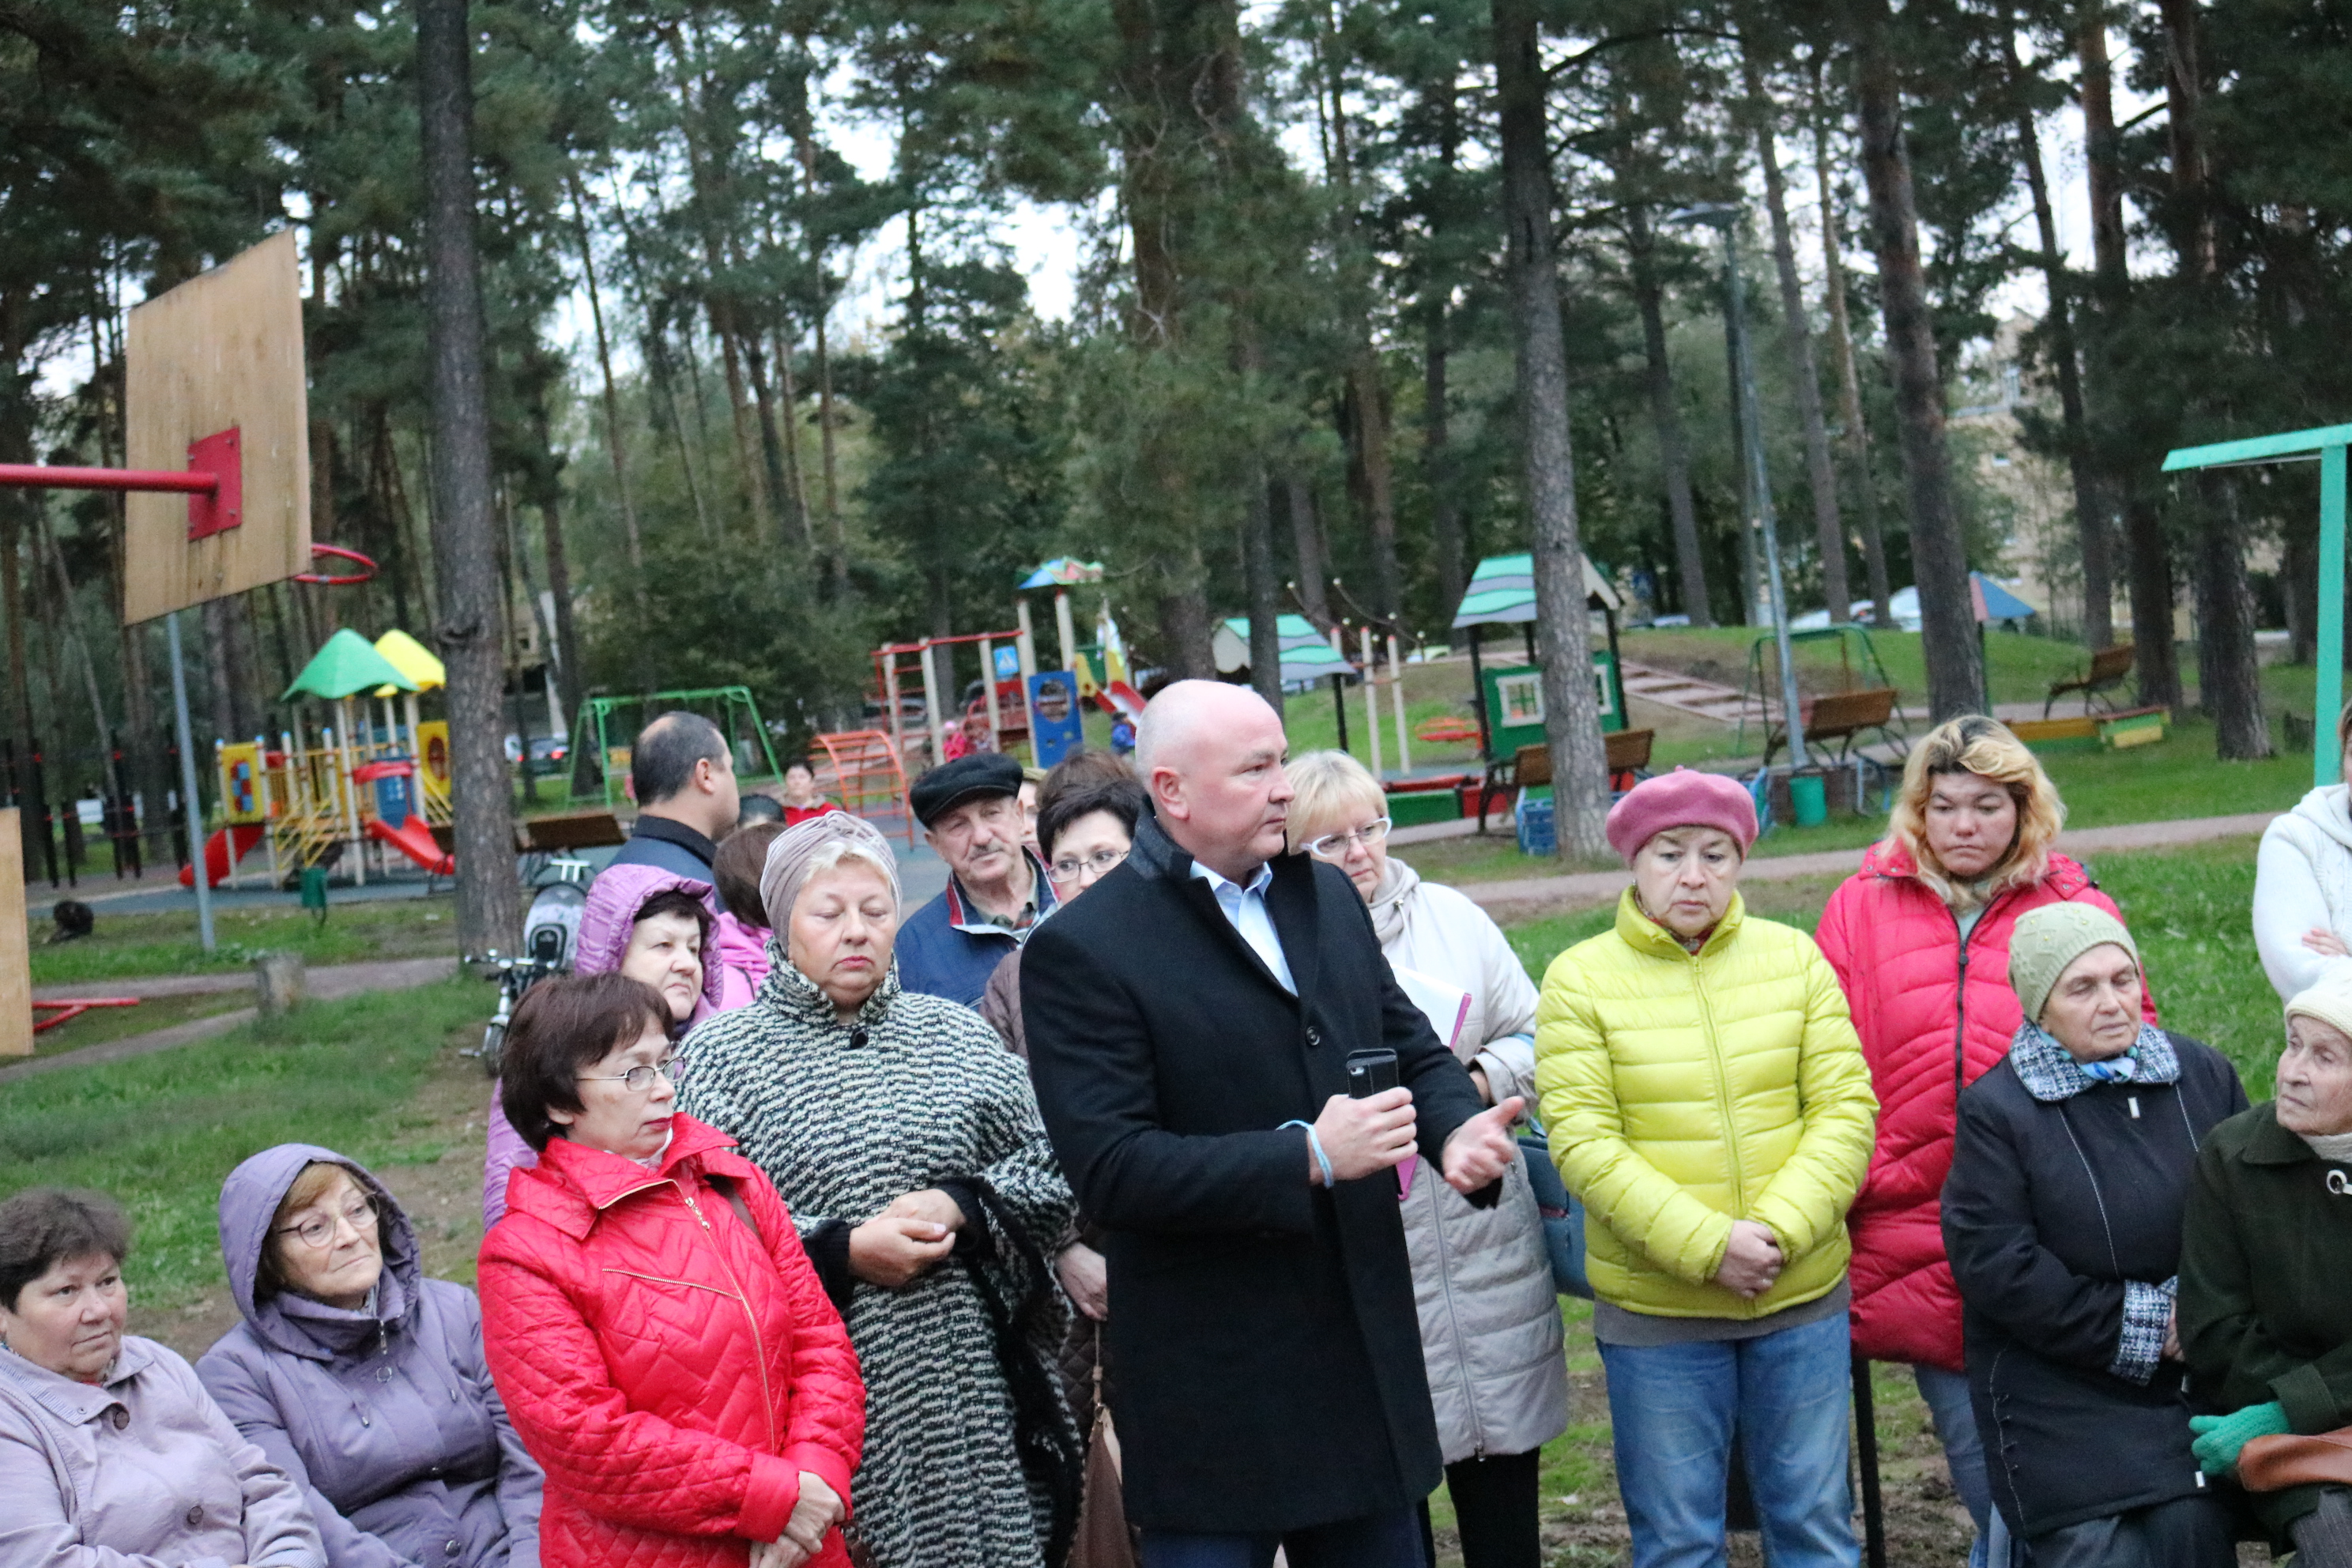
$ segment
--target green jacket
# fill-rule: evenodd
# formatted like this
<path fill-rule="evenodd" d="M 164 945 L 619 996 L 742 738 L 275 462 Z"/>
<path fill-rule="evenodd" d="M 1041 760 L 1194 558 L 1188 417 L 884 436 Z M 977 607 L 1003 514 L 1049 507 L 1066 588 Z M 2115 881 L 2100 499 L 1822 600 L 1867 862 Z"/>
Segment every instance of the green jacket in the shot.
<path fill-rule="evenodd" d="M 2201 1409 L 2221 1414 L 2276 1400 L 2297 1435 L 2328 1431 L 2352 1425 L 2352 1170 L 2319 1160 L 2306 1143 L 2277 1124 L 2274 1103 L 2265 1102 L 2223 1121 L 2207 1136 L 2188 1198 L 2179 1277 L 2178 1329 L 2190 1371 L 2192 1401 Z M 2288 1523 L 2317 1506 L 2319 1488 L 2299 1488 L 2252 1500 L 2277 1544 L 2284 1544 Z"/>

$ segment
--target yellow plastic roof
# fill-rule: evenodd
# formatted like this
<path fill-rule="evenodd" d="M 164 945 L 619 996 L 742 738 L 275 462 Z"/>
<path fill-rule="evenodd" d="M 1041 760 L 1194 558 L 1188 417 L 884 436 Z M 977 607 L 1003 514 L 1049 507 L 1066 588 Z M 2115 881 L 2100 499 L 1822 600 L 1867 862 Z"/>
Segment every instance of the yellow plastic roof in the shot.
<path fill-rule="evenodd" d="M 446 669 L 444 662 L 405 631 L 395 628 L 384 633 L 374 644 L 374 649 L 422 691 L 446 686 Z M 381 698 L 393 696 L 396 689 L 389 684 L 377 689 L 375 695 Z"/>

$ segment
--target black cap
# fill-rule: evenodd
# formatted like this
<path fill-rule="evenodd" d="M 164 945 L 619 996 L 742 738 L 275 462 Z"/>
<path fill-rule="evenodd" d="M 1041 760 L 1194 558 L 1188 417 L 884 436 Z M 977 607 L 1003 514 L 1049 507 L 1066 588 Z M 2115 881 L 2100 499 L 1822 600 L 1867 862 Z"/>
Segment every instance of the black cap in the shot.
<path fill-rule="evenodd" d="M 911 785 L 908 797 L 916 817 L 928 829 L 939 818 L 960 805 L 978 797 L 1016 797 L 1025 777 L 1021 764 L 1003 753 L 975 752 L 949 762 L 919 775 Z"/>

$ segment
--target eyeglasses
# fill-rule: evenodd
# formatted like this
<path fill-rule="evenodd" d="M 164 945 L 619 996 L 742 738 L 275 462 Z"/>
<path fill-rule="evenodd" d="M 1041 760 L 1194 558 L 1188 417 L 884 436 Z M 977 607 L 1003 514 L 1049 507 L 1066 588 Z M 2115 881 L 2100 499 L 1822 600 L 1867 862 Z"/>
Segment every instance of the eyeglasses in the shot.
<path fill-rule="evenodd" d="M 630 1092 L 642 1094 L 650 1091 L 656 1075 L 674 1086 L 683 1081 L 688 1070 L 686 1062 L 680 1057 L 673 1056 L 656 1064 L 640 1064 L 619 1075 L 578 1075 L 577 1081 L 615 1081 L 623 1083 Z"/>
<path fill-rule="evenodd" d="M 334 1239 L 341 1224 L 348 1224 L 355 1233 L 365 1236 L 377 1220 L 377 1210 L 373 1198 L 361 1195 L 333 1216 L 313 1215 L 295 1225 L 280 1227 L 278 1234 L 292 1234 L 305 1245 L 313 1248 L 324 1248 Z"/>
<path fill-rule="evenodd" d="M 1386 816 L 1376 818 L 1351 832 L 1327 835 L 1307 842 L 1303 847 L 1309 854 L 1319 859 L 1338 860 L 1358 845 L 1369 846 L 1380 843 L 1386 837 L 1392 825 L 1392 819 Z"/>
<path fill-rule="evenodd" d="M 1103 848 L 1083 858 L 1072 857 L 1056 859 L 1049 868 L 1049 879 L 1058 886 L 1077 881 L 1083 873 L 1091 870 L 1097 879 L 1106 875 L 1128 858 L 1130 850 Z"/>

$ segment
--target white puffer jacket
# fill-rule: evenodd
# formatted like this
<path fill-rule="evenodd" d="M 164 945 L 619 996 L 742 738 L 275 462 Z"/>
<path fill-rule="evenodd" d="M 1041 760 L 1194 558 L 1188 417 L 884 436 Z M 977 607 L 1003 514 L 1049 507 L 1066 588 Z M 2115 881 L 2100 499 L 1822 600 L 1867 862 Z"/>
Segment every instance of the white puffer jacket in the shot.
<path fill-rule="evenodd" d="M 2331 931 L 2352 947 L 2352 810 L 2347 810 L 2347 785 L 2340 784 L 2312 789 L 2293 811 L 2273 820 L 2261 839 L 2252 913 L 2254 934 L 2264 971 L 2283 1002 L 2322 980 L 2352 975 L 2352 957 L 2320 953 L 2304 945 L 2303 937 L 2315 927 Z"/>
<path fill-rule="evenodd" d="M 1569 1415 L 1560 1315 L 1535 1199 L 1521 1161 L 1506 1174 L 1504 1194 L 1492 1208 L 1475 1208 L 1423 1163 L 1402 1205 L 1428 1376 L 1444 1461 L 1527 1453 L 1565 1431 Z M 1390 962 L 1470 991 L 1470 1009 L 1455 1047 L 1460 1058 L 1485 1072 L 1496 1100 L 1517 1094 L 1534 1103 L 1532 1033 L 1538 994 L 1501 931 L 1477 905 L 1454 889 L 1423 882 L 1411 867 L 1391 858 L 1371 901 L 1372 921 Z"/>

